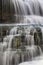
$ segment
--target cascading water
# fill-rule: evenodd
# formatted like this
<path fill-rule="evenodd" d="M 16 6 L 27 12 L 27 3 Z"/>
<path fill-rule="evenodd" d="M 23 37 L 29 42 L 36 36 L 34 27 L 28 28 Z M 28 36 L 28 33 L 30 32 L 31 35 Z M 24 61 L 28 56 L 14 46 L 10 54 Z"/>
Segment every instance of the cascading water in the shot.
<path fill-rule="evenodd" d="M 24 15 L 30 15 L 28 14 L 33 15 L 35 14 L 36 15 L 42 15 L 43 17 L 43 1 L 41 0 L 42 1 L 38 0 L 12 0 L 12 1 L 14 4 L 15 14 Z M 37 5 L 36 6 L 36 4 L 37 4 Z"/>
<path fill-rule="evenodd" d="M 19 25 L 11 29 L 10 34 L 4 38 L 5 40 L 3 41 L 3 47 L 5 47 L 3 49 L 5 48 L 4 53 L 3 53 L 3 65 L 18 65 L 20 63 L 24 62 L 24 61 L 33 61 L 35 59 L 35 60 L 38 58 L 38 56 L 42 55 L 42 50 L 41 49 L 40 46 L 38 46 L 39 45 L 39 42 L 38 42 L 38 45 L 37 44 L 35 45 L 35 43 L 34 43 L 34 33 L 38 31 L 35 31 L 35 27 L 33 26 L 33 28 L 31 26 L 28 26 L 28 24 L 25 25 L 25 24 L 23 26 L 22 25 Z M 17 36 L 17 37 L 23 38 L 22 40 L 24 41 L 20 41 L 20 39 L 18 41 L 20 41 L 20 42 L 17 43 L 17 41 L 14 41 L 16 40 L 15 37 Z M 22 33 L 26 36 L 24 36 L 23 37 L 21 36 Z M 19 45 L 15 45 L 19 43 Z M 15 30 L 15 28 L 17 29 Z M 6 41 L 6 42 L 4 42 L 4 41 Z M 4 43 L 6 43 L 4 44 Z M 8 45 L 6 46 L 6 45 Z M 30 22 L 31 23 L 31 22 Z M 41 28 L 42 29 L 42 28 Z M 23 30 L 22 30 L 23 29 Z M 43 34 L 43 33 L 42 33 Z M 24 37 L 25 37 L 25 38 Z M 6 38 L 6 39 L 5 39 Z M 39 40 L 38 40 L 39 41 Z M 20 46 L 19 45 L 20 45 Z M 17 47 L 16 47 L 17 46 Z M 5 59 L 4 59 L 5 58 Z"/>
<path fill-rule="evenodd" d="M 10 0 L 11 5 L 10 3 L 11 6 L 9 7 L 12 8 L 10 7 L 14 8 L 13 11 L 14 9 L 13 13 L 14 15 L 13 16 L 17 18 L 14 18 L 17 23 L 20 23 L 18 24 L 11 29 L 8 36 L 5 36 L 4 40 L 3 38 L 3 44 L 1 45 L 0 46 L 1 49 L 0 50 L 1 51 L 0 56 L 0 65 L 18 65 L 20 63 L 28 61 L 28 64 L 31 65 L 36 65 L 34 64 L 38 65 L 40 64 L 36 64 L 38 60 L 40 63 L 39 59 L 40 59 L 42 63 L 43 59 L 43 51 L 42 53 L 43 49 L 43 1 L 41 0 L 11 0 L 13 1 Z M 5 5 L 3 7 L 6 5 L 5 3 L 6 3 L 6 0 L 5 2 L 4 4 L 5 4 Z M 13 3 L 13 7 L 12 7 L 11 3 L 12 5 Z M 34 62 L 35 59 L 36 62 Z M 6 10 L 7 12 L 7 7 Z M 20 65 L 22 65 L 21 63 Z"/>
<path fill-rule="evenodd" d="M 2 15 L 2 23 L 4 19 L 4 23 L 6 21 L 6 23 L 9 23 L 10 22 L 11 23 L 12 22 L 18 23 L 19 21 L 18 21 L 20 18 L 18 18 L 18 20 L 17 20 L 17 17 L 15 15 L 19 16 L 18 15 L 21 15 L 22 16 L 23 15 L 24 16 L 24 15 L 38 15 L 38 16 L 43 16 L 43 1 L 42 0 L 2 0 L 2 13 L 3 15 Z M 37 5 L 36 5 L 37 4 Z M 23 18 L 23 17 L 22 17 Z M 15 19 L 16 19 L 16 20 Z M 16 20 L 17 20 L 17 21 Z"/>
<path fill-rule="evenodd" d="M 7 49 L 4 51 L 4 54 L 3 54 L 3 59 L 5 58 L 5 60 L 3 60 L 3 65 L 13 65 L 14 64 L 14 65 L 18 65 L 20 63 L 24 62 L 24 61 L 31 61 L 34 60 L 37 57 L 42 55 L 42 50 L 41 49 L 40 46 L 34 44 L 34 30 L 35 30 L 34 27 L 32 28 L 31 26 L 29 27 L 29 26 L 25 26 L 23 25 L 23 26 L 22 25 L 18 25 L 17 27 L 14 28 L 12 28 L 10 32 L 11 34 L 9 34 L 8 36 L 5 37 L 6 39 L 5 39 L 8 46 Z M 23 41 L 20 41 L 19 36 L 21 38 L 21 35 L 23 33 L 25 34 L 25 38 L 23 39 Z M 19 40 L 18 40 L 19 42 L 17 43 L 17 41 L 15 41 L 16 40 L 15 37 L 17 38 L 18 37 Z M 15 33 L 15 28 L 17 28 L 16 33 Z M 20 44 L 17 46 L 18 43 Z M 28 30 L 26 30 L 26 27 Z M 23 32 L 23 30 L 25 31 Z M 14 32 L 15 34 L 13 34 Z M 13 29 L 13 32 L 12 32 Z M 28 31 L 29 31 L 29 34 Z M 22 30 L 22 29 L 24 29 Z M 22 31 L 20 32 L 20 31 Z M 17 32 L 19 32 L 17 33 Z M 21 45 L 19 46 L 19 45 Z M 21 27 L 21 28 L 20 27 Z M 27 31 L 27 32 L 26 32 Z M 28 33 L 28 34 L 27 33 Z M 12 34 L 12 35 L 11 35 Z M 9 40 L 9 41 L 8 41 Z M 31 41 L 30 40 L 31 40 Z M 3 41 L 4 42 L 4 41 Z M 8 42 L 8 43 L 7 42 Z M 6 46 L 6 45 L 5 45 Z M 16 46 L 17 46 L 17 47 Z"/>

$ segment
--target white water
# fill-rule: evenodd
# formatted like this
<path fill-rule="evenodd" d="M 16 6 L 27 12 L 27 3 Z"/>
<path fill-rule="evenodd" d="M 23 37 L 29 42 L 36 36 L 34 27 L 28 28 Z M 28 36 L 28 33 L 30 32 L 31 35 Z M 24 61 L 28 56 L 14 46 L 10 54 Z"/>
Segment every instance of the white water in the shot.
<path fill-rule="evenodd" d="M 19 21 L 21 25 L 22 22 L 22 26 L 24 24 L 28 24 L 31 26 L 26 25 L 28 26 L 26 29 L 24 25 L 24 32 L 20 27 L 20 30 L 16 30 L 18 29 L 18 26 L 15 27 L 15 26 L 11 29 L 8 36 L 5 36 L 4 41 L 3 39 L 3 44 L 1 45 L 0 46 L 1 49 L 0 50 L 1 54 L 0 52 L 0 65 L 19 65 L 17 64 L 22 65 L 43 65 L 43 53 L 41 48 L 40 45 L 39 45 L 35 45 L 34 38 L 34 33 L 37 32 L 35 28 L 36 26 L 35 25 L 38 24 L 38 28 L 40 24 L 41 25 L 41 27 L 40 25 L 41 31 L 42 29 L 42 43 L 43 41 L 43 28 L 42 26 L 43 26 L 43 2 L 42 0 L 12 0 L 13 5 L 14 3 L 14 8 L 15 12 L 14 16 L 16 16 L 16 20 L 18 23 Z M 21 42 L 23 41 L 19 42 L 20 46 L 18 48 L 16 47 L 17 45 L 16 46 L 17 42 L 17 40 L 15 43 L 15 39 L 16 35 L 18 38 L 20 36 L 21 39 L 21 35 L 22 33 L 27 33 L 25 35 L 25 39 L 24 37 L 23 42 Z M 39 35 L 37 39 L 38 39 L 38 44 L 39 44 L 40 40 Z M 32 34 L 31 35 L 30 30 L 32 30 Z M 34 26 L 31 27 L 32 24 L 34 24 Z M 18 40 L 20 41 L 20 39 Z M 31 16 L 28 16 L 29 15 Z M 23 62 L 25 63 L 22 63 Z"/>
<path fill-rule="evenodd" d="M 26 62 L 26 61 L 29 61 L 27 63 L 29 63 L 31 61 L 31 63 L 36 62 L 37 63 L 36 61 L 40 61 L 36 59 L 40 59 L 41 60 L 40 58 L 42 58 L 43 59 L 42 57 L 43 57 L 42 55 L 43 55 L 42 50 L 41 50 L 41 47 L 39 46 L 34 44 L 34 32 L 36 32 L 35 28 L 33 26 L 23 26 L 24 27 L 24 32 L 22 31 L 22 25 L 19 26 L 16 26 L 14 27 L 10 30 L 10 34 L 8 36 L 5 36 L 4 40 L 3 40 L 3 48 L 5 48 L 4 53 L 3 53 L 3 65 L 13 65 L 14 64 L 14 65 L 18 65 L 19 63 Z M 25 41 L 24 42 L 20 42 L 20 44 L 21 45 L 20 48 L 17 49 L 16 44 L 17 42 L 15 42 L 15 37 L 17 36 L 18 37 L 21 36 L 21 33 L 25 33 L 26 32 L 26 35 L 25 35 Z M 30 35 L 30 30 L 32 30 L 32 35 Z M 43 32 L 43 29 L 41 28 Z M 21 26 L 21 28 L 20 27 Z M 18 29 L 19 28 L 19 30 Z M 18 33 L 17 32 L 18 31 Z M 14 45 L 12 46 L 12 45 Z M 13 46 L 15 46 L 13 47 Z M 23 47 L 23 46 L 25 46 Z M 24 48 L 24 47 L 26 47 Z M 34 61 L 34 60 L 36 60 Z M 16 28 L 16 29 L 15 29 Z M 22 32 L 21 31 L 22 31 Z M 15 42 L 15 43 L 14 42 Z M 42 57 L 41 57 L 42 56 Z M 32 61 L 33 61 L 33 62 Z"/>
<path fill-rule="evenodd" d="M 29 62 L 25 62 L 18 65 L 43 65 L 43 60 L 42 59 L 40 60 L 33 61 Z"/>
<path fill-rule="evenodd" d="M 41 0 L 12 0 L 12 1 L 14 4 L 15 14 L 24 15 L 42 15 L 43 17 L 43 1 Z M 37 5 L 36 6 L 36 4 L 37 4 Z"/>
<path fill-rule="evenodd" d="M 21 46 L 20 48 L 17 49 L 17 48 L 12 47 L 12 44 L 13 46 L 16 46 L 16 43 L 12 43 L 15 42 L 15 36 L 19 37 L 18 36 L 21 36 L 21 34 L 23 31 L 20 33 L 18 29 L 19 34 L 15 33 L 15 28 L 17 28 L 18 26 L 14 28 L 11 29 L 10 33 L 12 33 L 12 35 L 10 34 L 8 36 L 5 37 L 3 42 L 3 48 L 4 46 L 6 47 L 6 44 L 7 44 L 8 48 L 6 48 L 6 50 L 4 51 L 4 53 L 3 53 L 3 65 L 13 65 L 14 64 L 14 65 L 18 65 L 19 63 L 21 63 L 25 61 L 25 62 L 27 61 L 30 62 L 30 61 L 33 61 L 34 59 L 37 60 L 38 57 L 40 58 L 40 56 L 42 56 L 42 50 L 41 49 L 40 46 L 34 44 L 34 36 L 33 35 L 30 35 L 30 31 L 32 27 L 30 27 L 28 28 L 28 26 L 27 27 L 28 30 L 25 29 L 25 25 L 24 28 L 25 30 L 24 30 L 24 32 L 26 32 L 25 40 L 24 43 L 23 42 L 20 43 Z M 25 49 L 23 48 L 23 45 L 24 45 Z M 26 39 L 27 39 L 27 43 L 26 43 Z M 22 29 L 20 29 L 20 32 Z M 21 43 L 23 44 L 22 46 Z M 12 32 L 12 30 L 14 31 Z M 34 32 L 33 30 L 32 32 Z M 15 35 L 13 33 L 15 33 Z M 4 43 L 6 43 L 5 45 Z M 31 62 L 32 64 L 33 62 Z M 29 31 L 29 34 L 28 31 Z M 4 59 L 4 58 L 6 58 Z M 20 25 L 21 26 L 21 25 Z M 26 31 L 27 31 L 27 32 Z M 28 34 L 27 33 L 28 33 Z M 22 47 L 22 48 L 21 47 Z"/>

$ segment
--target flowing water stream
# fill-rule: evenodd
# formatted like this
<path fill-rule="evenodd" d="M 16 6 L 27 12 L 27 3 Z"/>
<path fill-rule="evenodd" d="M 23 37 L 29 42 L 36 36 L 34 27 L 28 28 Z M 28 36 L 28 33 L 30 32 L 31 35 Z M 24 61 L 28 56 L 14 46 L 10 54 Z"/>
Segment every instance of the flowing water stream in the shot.
<path fill-rule="evenodd" d="M 16 18 L 14 18 L 17 23 L 14 27 L 13 25 L 13 28 L 10 29 L 9 34 L 10 35 L 6 35 L 3 39 L 3 43 L 0 44 L 0 65 L 43 65 L 43 0 L 11 0 L 13 1 L 10 0 L 10 3 L 13 4 L 14 11 L 14 15 L 12 15 Z M 5 2 L 6 4 L 6 1 L 4 0 Z M 12 8 L 12 5 L 11 6 Z"/>
<path fill-rule="evenodd" d="M 27 25 L 29 24 L 25 25 L 26 24 L 23 25 L 21 24 L 17 26 L 12 28 L 9 33 L 9 35 L 5 36 L 5 38 L 3 40 L 2 48 L 3 46 L 2 53 L 3 53 L 1 57 L 3 57 L 2 61 L 3 59 L 3 65 L 18 65 L 20 63 L 28 61 L 29 63 L 31 61 L 31 63 L 34 63 L 32 62 L 34 59 L 36 61 L 37 59 L 37 61 L 41 59 L 42 58 L 43 60 L 43 53 L 41 47 L 42 42 L 41 44 L 40 42 L 41 40 L 39 35 L 37 39 L 36 37 L 37 40 L 35 45 L 34 34 L 34 33 L 38 34 L 41 34 L 36 31 L 37 30 L 36 27 L 30 26 Z M 43 29 L 40 27 L 38 27 L 38 30 Z M 43 34 L 41 30 L 40 32 Z M 36 33 L 36 32 L 37 32 L 38 33 Z M 23 35 L 22 36 L 22 34 L 23 34 Z"/>

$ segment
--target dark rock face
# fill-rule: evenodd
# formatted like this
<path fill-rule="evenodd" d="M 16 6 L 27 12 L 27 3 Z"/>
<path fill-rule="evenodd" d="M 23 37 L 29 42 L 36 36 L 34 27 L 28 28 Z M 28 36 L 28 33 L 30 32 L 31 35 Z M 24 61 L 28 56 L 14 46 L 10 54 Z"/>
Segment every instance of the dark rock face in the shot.
<path fill-rule="evenodd" d="M 2 0 L 0 0 L 0 21 L 1 23 L 2 13 Z"/>
<path fill-rule="evenodd" d="M 14 6 L 11 0 L 0 0 L 0 4 L 1 2 L 0 7 L 0 15 L 1 13 L 0 18 L 0 23 L 5 23 L 6 22 L 7 24 L 7 21 L 11 21 L 14 14 Z"/>
<path fill-rule="evenodd" d="M 41 28 L 38 28 L 37 26 L 36 31 L 34 34 L 34 39 L 35 45 L 40 45 L 38 46 L 42 45 L 42 33 Z"/>

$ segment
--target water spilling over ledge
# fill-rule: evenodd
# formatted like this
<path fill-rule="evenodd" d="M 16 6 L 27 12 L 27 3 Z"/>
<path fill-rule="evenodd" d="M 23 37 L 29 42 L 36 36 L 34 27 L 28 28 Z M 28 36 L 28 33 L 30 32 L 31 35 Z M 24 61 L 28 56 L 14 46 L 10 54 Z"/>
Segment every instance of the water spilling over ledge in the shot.
<path fill-rule="evenodd" d="M 3 64 L 1 63 L 0 64 L 2 64 L 2 65 L 12 65 L 13 63 L 14 65 L 18 65 L 19 63 L 26 62 L 26 61 L 33 61 L 35 59 L 36 60 L 38 57 L 42 56 L 43 52 L 42 52 L 43 51 L 41 47 L 43 41 L 43 38 L 42 37 L 43 37 L 43 27 L 38 26 L 38 27 L 36 26 L 35 28 L 34 26 L 28 26 L 28 24 L 25 25 L 25 24 L 24 25 L 21 25 L 19 24 L 17 26 L 16 25 L 10 28 L 9 35 L 5 35 L 5 37 L 3 37 L 3 43 L 1 43 L 0 48 L 1 50 L 0 50 L 0 57 L 2 58 L 0 60 L 2 60 Z M 35 37 L 35 35 L 38 35 Z M 40 36 L 41 33 L 41 36 Z M 38 40 L 36 41 L 36 40 Z M 1 26 L 0 26 L 1 27 Z M 3 27 L 4 27 L 4 26 Z M 10 26 L 9 26 L 10 27 Z M 35 58 L 36 58 L 36 59 Z"/>
<path fill-rule="evenodd" d="M 43 1 L 41 0 L 42 1 L 38 0 L 13 0 L 11 1 L 15 4 L 14 5 L 15 14 L 26 15 L 39 15 L 43 16 Z M 37 4 L 37 5 L 36 6 L 36 4 Z"/>
<path fill-rule="evenodd" d="M 42 16 L 43 18 L 43 1 L 41 0 L 2 0 L 2 10 L 1 8 L 2 14 L 0 16 L 1 16 L 0 21 L 0 23 L 13 23 L 11 22 L 16 23 L 20 21 L 15 21 L 16 18 L 15 15 L 19 16 L 18 15 L 24 16 L 22 15 L 27 16 L 31 15 Z M 19 20 L 21 18 L 16 19 Z M 37 5 L 36 6 L 36 4 L 37 4 Z M 6 6 L 6 7 L 5 8 L 5 6 Z M 23 20 L 23 17 L 22 18 Z"/>
<path fill-rule="evenodd" d="M 6 16 L 4 15 L 7 14 L 6 17 L 9 13 L 9 16 L 11 14 L 12 15 L 16 14 L 17 15 L 38 15 L 43 16 L 43 1 L 41 0 L 2 0 L 2 9 L 3 7 L 2 11 L 2 15 Z M 36 4 L 37 4 L 37 5 L 36 6 Z M 6 7 L 5 8 L 5 6 L 6 6 Z"/>
<path fill-rule="evenodd" d="M 23 65 L 27 64 L 25 65 L 36 65 L 34 64 L 39 65 L 40 62 L 40 65 L 42 65 L 43 63 L 43 1 L 41 0 L 2 0 L 2 16 L 0 20 L 0 23 L 4 23 L 2 24 L 0 24 L 0 32 L 1 30 L 0 35 L 0 65 L 20 65 L 18 64 L 22 65 L 22 61 L 23 62 L 26 62 L 24 63 L 23 64 Z"/>

